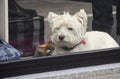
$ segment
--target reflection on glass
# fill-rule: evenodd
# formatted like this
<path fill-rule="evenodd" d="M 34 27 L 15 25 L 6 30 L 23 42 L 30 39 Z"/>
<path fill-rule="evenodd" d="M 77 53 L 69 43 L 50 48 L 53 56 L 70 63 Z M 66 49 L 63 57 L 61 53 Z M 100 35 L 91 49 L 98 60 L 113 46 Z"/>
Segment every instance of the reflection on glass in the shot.
<path fill-rule="evenodd" d="M 110 35 L 106 33 L 102 32 L 94 31 L 91 32 L 92 28 L 92 7 L 91 3 L 76 1 L 71 1 L 61 0 L 63 1 L 57 0 L 54 1 L 50 0 L 43 0 L 45 1 L 37 0 L 9 0 L 9 26 L 12 26 L 8 29 L 12 31 L 9 32 L 10 37 L 9 40 L 12 45 L 19 50 L 23 52 L 21 59 L 27 59 L 35 57 L 47 56 L 52 55 L 67 54 L 77 52 L 81 53 L 81 51 L 88 51 L 93 50 L 110 48 L 119 47 L 115 40 L 117 40 L 118 36 L 115 36 L 116 31 L 113 28 L 112 34 Z M 113 7 L 114 9 L 115 11 L 115 7 Z M 16 44 L 14 43 L 17 42 Z"/>

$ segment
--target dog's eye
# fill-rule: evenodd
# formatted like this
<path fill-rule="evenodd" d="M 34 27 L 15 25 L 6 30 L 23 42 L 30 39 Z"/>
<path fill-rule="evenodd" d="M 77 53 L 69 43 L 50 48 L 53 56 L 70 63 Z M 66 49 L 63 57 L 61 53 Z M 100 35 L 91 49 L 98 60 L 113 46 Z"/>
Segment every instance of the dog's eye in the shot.
<path fill-rule="evenodd" d="M 68 30 L 73 30 L 73 28 L 68 28 Z"/>
<path fill-rule="evenodd" d="M 58 28 L 55 28 L 55 30 L 59 30 L 59 26 Z"/>

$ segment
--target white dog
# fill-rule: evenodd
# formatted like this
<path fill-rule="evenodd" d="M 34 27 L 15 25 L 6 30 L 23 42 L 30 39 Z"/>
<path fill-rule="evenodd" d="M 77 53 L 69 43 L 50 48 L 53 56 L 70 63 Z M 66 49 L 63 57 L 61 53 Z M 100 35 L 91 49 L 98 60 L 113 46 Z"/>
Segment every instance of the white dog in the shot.
<path fill-rule="evenodd" d="M 51 12 L 49 12 L 47 19 L 47 20 L 50 24 L 51 32 L 52 30 L 51 40 L 54 44 L 55 45 L 55 49 L 53 53 L 53 55 L 67 53 L 71 53 L 81 51 L 93 50 L 97 49 L 110 48 L 115 47 L 119 47 L 119 46 L 112 37 L 108 34 L 104 32 L 96 31 L 86 32 L 87 24 L 87 15 L 85 11 L 83 10 L 85 9 L 81 9 L 81 10 L 73 15 L 71 15 L 67 12 L 66 14 L 65 11 L 63 15 L 59 15 L 55 13 Z"/>

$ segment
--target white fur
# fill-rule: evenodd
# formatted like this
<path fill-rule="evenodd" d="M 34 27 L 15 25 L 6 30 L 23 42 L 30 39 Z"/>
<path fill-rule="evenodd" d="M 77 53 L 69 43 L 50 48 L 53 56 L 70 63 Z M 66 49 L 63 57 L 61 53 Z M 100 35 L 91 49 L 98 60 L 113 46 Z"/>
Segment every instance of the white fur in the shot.
<path fill-rule="evenodd" d="M 52 31 L 51 40 L 55 45 L 55 49 L 53 53 L 53 55 L 67 53 L 71 53 L 81 51 L 93 50 L 98 49 L 110 48 L 115 47 L 119 47 L 119 46 L 113 38 L 108 34 L 104 32 L 96 31 L 86 32 L 87 24 L 87 15 L 85 11 L 83 10 L 85 9 L 81 9 L 81 10 L 73 15 L 70 15 L 69 12 L 67 12 L 61 15 L 55 14 L 57 13 L 49 12 L 47 20 L 50 24 L 51 30 Z M 71 50 L 67 51 L 63 49 L 60 48 L 62 47 L 66 47 L 70 48 L 74 46 L 76 45 L 77 46 Z M 62 40 L 59 39 L 59 36 L 61 36 L 64 35 L 64 39 Z M 86 44 L 83 44 L 79 43 L 83 40 L 84 40 Z M 78 46 L 77 44 L 79 44 Z"/>

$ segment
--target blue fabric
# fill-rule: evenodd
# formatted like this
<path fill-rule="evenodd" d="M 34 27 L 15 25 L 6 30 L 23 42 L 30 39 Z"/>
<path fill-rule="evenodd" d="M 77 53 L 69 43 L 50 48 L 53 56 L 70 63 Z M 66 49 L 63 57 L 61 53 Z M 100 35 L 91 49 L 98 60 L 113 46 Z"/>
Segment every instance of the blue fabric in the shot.
<path fill-rule="evenodd" d="M 20 59 L 20 58 L 22 54 L 23 53 L 19 51 L 5 41 L 0 38 L 0 62 L 9 61 L 13 60 L 17 60 Z"/>

